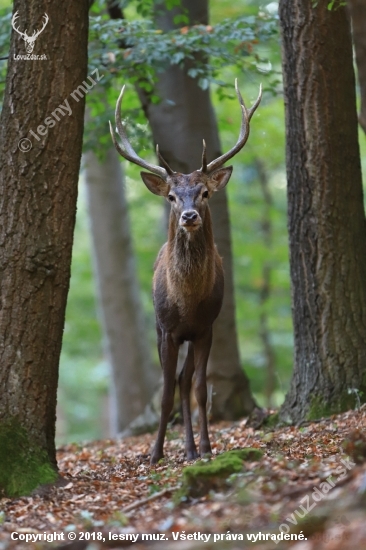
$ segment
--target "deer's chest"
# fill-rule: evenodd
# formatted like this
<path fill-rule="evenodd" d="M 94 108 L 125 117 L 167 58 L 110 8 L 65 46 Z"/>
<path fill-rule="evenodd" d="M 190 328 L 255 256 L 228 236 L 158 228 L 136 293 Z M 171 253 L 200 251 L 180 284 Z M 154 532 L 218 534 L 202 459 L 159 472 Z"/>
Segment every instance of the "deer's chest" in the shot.
<path fill-rule="evenodd" d="M 158 274 L 154 282 L 154 304 L 157 320 L 163 330 L 172 334 L 178 341 L 193 340 L 205 331 L 214 321 L 220 312 L 223 296 L 223 274 L 221 269 L 215 269 L 211 275 L 211 280 L 204 279 L 204 274 L 191 277 L 175 277 L 166 272 Z"/>

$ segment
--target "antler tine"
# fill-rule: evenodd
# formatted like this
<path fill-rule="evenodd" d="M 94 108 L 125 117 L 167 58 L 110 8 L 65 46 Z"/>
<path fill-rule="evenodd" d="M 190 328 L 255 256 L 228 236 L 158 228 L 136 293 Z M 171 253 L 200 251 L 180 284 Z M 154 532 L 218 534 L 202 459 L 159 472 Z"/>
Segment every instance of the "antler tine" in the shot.
<path fill-rule="evenodd" d="M 247 109 L 244 102 L 243 98 L 237 84 L 237 79 L 235 79 L 235 88 L 240 104 L 245 107 L 248 113 L 248 117 L 249 121 L 250 121 L 260 102 L 262 97 L 262 84 L 260 84 L 259 90 L 259 94 L 256 101 L 255 102 L 252 106 L 251 108 Z"/>
<path fill-rule="evenodd" d="M 244 100 L 238 87 L 238 82 L 236 78 L 235 80 L 235 91 L 239 101 L 241 107 L 242 113 L 242 118 L 240 131 L 238 141 L 242 141 L 246 133 L 250 134 L 249 133 L 249 112 L 245 104 Z M 247 138 L 249 136 L 246 136 L 246 140 Z"/>
<path fill-rule="evenodd" d="M 174 171 L 172 170 L 167 162 L 161 154 L 159 148 L 158 143 L 156 146 L 156 153 L 158 158 L 165 168 L 168 174 L 169 175 L 170 175 L 174 174 Z"/>
<path fill-rule="evenodd" d="M 203 138 L 203 143 L 202 160 L 202 166 L 200 170 L 202 173 L 206 173 L 207 171 L 207 162 L 206 147 L 206 143 L 204 139 Z"/>
<path fill-rule="evenodd" d="M 262 84 L 260 83 L 259 89 L 259 93 L 257 99 L 250 109 L 249 110 L 249 121 L 256 110 L 260 103 L 262 98 Z"/>
<path fill-rule="evenodd" d="M 26 36 L 26 33 L 24 33 L 20 31 L 15 26 L 16 21 L 19 17 L 19 13 L 20 12 L 16 11 L 13 16 L 12 19 L 12 25 L 15 31 L 22 36 Z"/>
<path fill-rule="evenodd" d="M 12 18 L 12 23 L 15 23 L 18 18 L 19 18 L 19 14 L 18 9 L 14 14 Z"/>
<path fill-rule="evenodd" d="M 45 13 L 42 17 L 46 19 L 43 21 L 43 25 L 42 28 L 38 31 L 34 31 L 33 35 L 34 34 L 38 37 L 44 29 L 45 28 L 47 24 L 49 19 L 47 14 Z"/>
<path fill-rule="evenodd" d="M 43 16 L 44 20 L 42 29 L 40 30 L 38 34 L 40 34 L 44 29 L 48 23 L 49 19 L 48 15 L 45 13 Z"/>
<path fill-rule="evenodd" d="M 237 78 L 235 81 L 235 89 L 238 97 L 242 112 L 242 118 L 239 136 L 236 145 L 226 153 L 209 163 L 207 167 L 207 172 L 209 173 L 220 167 L 239 152 L 244 146 L 249 136 L 250 128 L 250 121 L 261 100 L 262 94 L 262 87 L 260 86 L 259 94 L 257 99 L 251 108 L 247 109 L 238 87 Z"/>
<path fill-rule="evenodd" d="M 169 172 L 163 168 L 149 163 L 137 155 L 137 154 L 131 145 L 129 141 L 121 120 L 121 105 L 125 89 L 125 86 L 123 86 L 117 101 L 115 112 L 115 118 L 117 131 L 122 143 L 122 147 L 117 141 L 111 122 L 109 122 L 112 139 L 115 146 L 119 154 L 127 160 L 161 177 L 165 182 Z"/>

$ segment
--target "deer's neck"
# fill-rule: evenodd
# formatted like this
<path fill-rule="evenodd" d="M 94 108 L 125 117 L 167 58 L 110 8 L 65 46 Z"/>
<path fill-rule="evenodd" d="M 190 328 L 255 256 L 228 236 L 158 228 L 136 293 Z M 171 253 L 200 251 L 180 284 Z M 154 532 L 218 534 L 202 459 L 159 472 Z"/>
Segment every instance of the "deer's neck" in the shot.
<path fill-rule="evenodd" d="M 202 226 L 197 230 L 189 233 L 179 226 L 173 214 L 171 214 L 169 225 L 168 240 L 168 253 L 169 257 L 168 266 L 168 272 L 169 286 L 174 287 L 174 291 L 177 295 L 182 293 L 186 296 L 190 295 L 197 300 L 202 299 L 211 292 L 214 283 L 215 273 L 215 255 L 216 253 L 214 241 L 212 223 L 209 209 L 207 208 Z"/>
<path fill-rule="evenodd" d="M 179 226 L 173 214 L 171 216 L 169 224 L 168 245 L 169 254 L 172 267 L 184 276 L 188 276 L 204 269 L 209 268 L 210 263 L 214 261 L 214 251 L 215 249 L 210 211 L 207 209 L 202 226 L 197 231 L 188 232 Z"/>

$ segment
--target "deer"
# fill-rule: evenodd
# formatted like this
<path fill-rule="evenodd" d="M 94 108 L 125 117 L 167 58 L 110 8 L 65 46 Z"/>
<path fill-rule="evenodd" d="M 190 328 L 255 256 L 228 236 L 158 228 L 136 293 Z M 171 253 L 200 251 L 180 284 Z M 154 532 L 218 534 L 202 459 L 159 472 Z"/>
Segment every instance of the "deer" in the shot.
<path fill-rule="evenodd" d="M 178 379 L 185 434 L 185 454 L 188 461 L 199 458 L 193 435 L 190 404 L 190 396 L 193 374 L 195 374 L 195 394 L 198 406 L 200 437 L 199 449 L 201 457 L 212 454 L 208 431 L 206 406 L 207 400 L 206 369 L 212 342 L 212 326 L 221 309 L 224 292 L 224 272 L 221 258 L 215 246 L 210 210 L 208 202 L 212 195 L 225 187 L 231 177 L 233 166 L 222 167 L 243 148 L 249 137 L 250 121 L 261 100 L 262 90 L 261 85 L 258 97 L 251 108 L 246 107 L 236 80 L 235 88 L 241 109 L 241 127 L 236 145 L 213 161 L 207 163 L 206 144 L 203 139 L 202 166 L 188 175 L 173 171 L 160 152 L 157 143 L 156 150 L 159 165 L 154 165 L 139 157 L 131 145 L 121 118 L 121 105 L 125 89 L 124 85 L 116 103 L 115 120 L 118 139 L 110 121 L 110 132 L 116 150 L 122 157 L 146 170 L 140 173 L 143 182 L 151 193 L 165 198 L 170 204 L 170 211 L 167 242 L 160 249 L 154 266 L 153 285 L 153 300 L 155 312 L 158 352 L 163 373 L 163 388 L 160 420 L 157 437 L 150 459 L 152 465 L 158 463 L 164 456 L 163 448 L 168 422 L 173 408 L 179 347 L 188 341 L 188 351 Z"/>
<path fill-rule="evenodd" d="M 34 31 L 32 35 L 30 36 L 27 35 L 27 30 L 23 32 L 16 28 L 15 24 L 19 16 L 17 10 L 12 18 L 12 25 L 14 30 L 22 37 L 26 44 L 26 53 L 32 53 L 34 48 L 35 42 L 38 37 L 44 29 L 49 21 L 49 17 L 45 12 L 44 19 L 42 28 L 38 31 Z"/>

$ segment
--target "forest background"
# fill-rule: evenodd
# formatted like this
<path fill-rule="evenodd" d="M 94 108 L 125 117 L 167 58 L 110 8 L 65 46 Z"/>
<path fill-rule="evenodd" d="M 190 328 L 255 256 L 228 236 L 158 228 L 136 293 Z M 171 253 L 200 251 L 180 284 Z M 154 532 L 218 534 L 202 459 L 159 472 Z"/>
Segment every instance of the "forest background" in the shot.
<path fill-rule="evenodd" d="M 281 78 L 279 35 L 268 33 L 267 39 L 261 43 L 254 34 L 238 53 L 238 63 L 215 67 L 215 80 L 226 84 L 226 88 L 214 83 L 211 87 L 223 151 L 229 149 L 236 140 L 239 122 L 237 101 L 233 92 L 234 79 L 239 77 L 239 86 L 249 105 L 256 96 L 259 82 L 263 83 L 265 93 L 260 108 L 253 119 L 251 135 L 243 153 L 234 158 L 234 174 L 227 188 L 228 194 L 232 235 L 237 328 L 242 366 L 250 379 L 252 391 L 259 405 L 270 407 L 281 405 L 288 389 L 293 367 L 293 345 L 286 208 L 285 136 L 284 113 Z M 109 437 L 109 367 L 103 351 L 103 340 L 98 311 L 85 187 L 83 167 L 80 175 L 78 208 L 73 251 L 72 272 L 61 358 L 58 403 L 57 443 Z M 151 292 L 153 263 L 166 234 L 164 203 L 151 196 L 140 180 L 138 167 L 125 163 L 127 194 L 132 236 L 150 351 L 154 364 L 158 363 L 155 340 L 154 316 Z M 111 74 L 107 63 L 105 69 L 107 85 L 100 90 L 93 90 L 86 96 L 92 115 L 85 132 L 84 149 L 96 151 L 101 160 L 110 146 L 110 138 L 106 129 L 108 120 L 113 118 L 114 105 L 122 84 L 127 83 L 126 104 L 134 123 L 131 129 L 137 150 L 153 151 L 151 133 L 132 84 L 121 76 Z M 251 17 L 261 12 L 266 15 L 269 24 L 276 28 L 277 3 L 242 0 L 234 3 L 227 0 L 210 0 L 210 24 L 213 28 L 228 18 Z M 1 0 L 0 53 L 7 53 L 11 25 L 10 2 Z M 146 3 L 128 3 L 124 13 L 130 21 L 140 21 L 149 12 Z M 96 3 L 92 8 L 95 12 L 95 33 L 103 33 L 103 20 L 97 24 L 101 4 Z M 364 174 L 366 166 L 366 152 L 364 135 L 360 135 L 361 156 Z M 103 46 L 105 56 L 113 56 L 113 46 L 106 35 Z M 91 41 L 90 54 L 91 65 L 100 54 Z M 6 63 L 1 61 L 1 88 Z M 209 84 L 201 77 L 201 86 Z M 270 381 L 274 371 L 274 386 Z M 182 33 L 184 28 L 184 13 L 182 19 Z"/>

